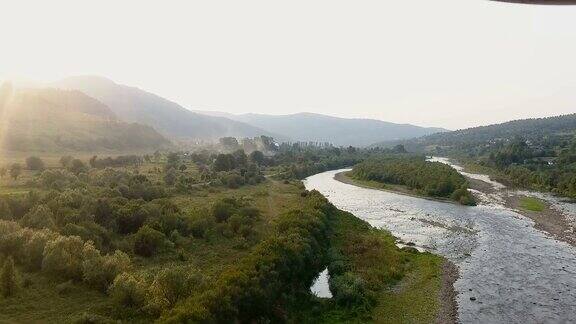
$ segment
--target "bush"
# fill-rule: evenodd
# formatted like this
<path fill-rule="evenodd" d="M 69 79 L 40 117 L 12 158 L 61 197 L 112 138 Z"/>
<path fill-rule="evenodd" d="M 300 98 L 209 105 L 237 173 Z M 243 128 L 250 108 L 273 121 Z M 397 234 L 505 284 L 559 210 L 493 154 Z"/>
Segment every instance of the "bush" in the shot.
<path fill-rule="evenodd" d="M 23 226 L 32 228 L 41 229 L 45 228 L 50 229 L 54 229 L 56 226 L 54 220 L 54 215 L 50 209 L 45 205 L 40 205 L 27 212 L 20 221 Z"/>
<path fill-rule="evenodd" d="M 117 250 L 113 255 L 102 256 L 98 250 L 94 246 L 91 241 L 84 244 L 82 252 L 83 259 L 82 264 L 83 280 L 92 286 L 105 292 L 118 274 L 129 270 L 131 265 L 129 256 L 122 252 Z"/>
<path fill-rule="evenodd" d="M 189 296 L 192 292 L 194 288 L 198 288 L 202 280 L 201 275 L 195 271 L 181 267 L 164 268 L 156 275 L 149 289 L 149 293 L 152 299 L 151 303 L 161 309 L 167 309 L 171 308 L 179 301 Z"/>
<path fill-rule="evenodd" d="M 70 279 L 78 280 L 82 280 L 82 252 L 84 244 L 80 238 L 75 236 L 65 237 L 66 236 L 61 236 L 47 243 L 44 249 L 42 265 L 42 270 L 48 273 Z"/>
<path fill-rule="evenodd" d="M 335 301 L 340 305 L 348 307 L 356 305 L 361 305 L 367 303 L 367 297 L 365 293 L 364 284 L 363 280 L 359 277 L 350 272 L 346 272 L 342 275 L 330 277 L 329 281 L 330 289 L 333 293 Z"/>
<path fill-rule="evenodd" d="M 134 253 L 146 257 L 150 257 L 156 253 L 160 249 L 166 245 L 167 241 L 166 237 L 163 233 L 156 230 L 145 224 L 134 236 Z"/>
<path fill-rule="evenodd" d="M 0 292 L 3 297 L 9 297 L 15 295 L 18 288 L 16 271 L 15 269 L 14 262 L 13 258 L 9 256 L 6 259 L 2 268 L 0 272 Z"/>
<path fill-rule="evenodd" d="M 232 215 L 236 210 L 236 205 L 232 204 L 230 200 L 223 200 L 216 202 L 212 207 L 212 214 L 215 220 L 220 223 L 222 222 L 226 222 Z"/>
<path fill-rule="evenodd" d="M 123 308 L 141 308 L 145 302 L 145 289 L 143 283 L 130 274 L 125 272 L 116 277 L 109 290 L 110 295 L 115 304 Z"/>

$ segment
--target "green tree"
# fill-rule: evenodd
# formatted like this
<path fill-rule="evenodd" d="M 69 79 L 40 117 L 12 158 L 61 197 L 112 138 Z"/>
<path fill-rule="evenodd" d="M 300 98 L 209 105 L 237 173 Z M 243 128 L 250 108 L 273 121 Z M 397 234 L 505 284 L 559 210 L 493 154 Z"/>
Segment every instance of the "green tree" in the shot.
<path fill-rule="evenodd" d="M 215 172 L 225 171 L 229 171 L 235 168 L 235 161 L 234 157 L 230 154 L 218 154 L 213 166 Z"/>
<path fill-rule="evenodd" d="M 45 205 L 38 205 L 23 216 L 20 222 L 21 225 L 27 227 L 41 229 L 45 228 L 50 229 L 55 228 L 54 216 L 51 210 Z"/>
<path fill-rule="evenodd" d="M 259 165 L 262 165 L 264 162 L 264 154 L 260 151 L 252 151 L 254 152 L 250 153 L 250 160 L 254 162 Z"/>
<path fill-rule="evenodd" d="M 153 255 L 161 248 L 165 245 L 167 240 L 164 234 L 154 229 L 147 225 L 141 227 L 138 232 L 134 236 L 134 253 L 145 257 L 149 257 Z"/>
<path fill-rule="evenodd" d="M 43 160 L 36 156 L 31 156 L 26 159 L 26 163 L 27 169 L 36 171 L 40 171 L 45 169 L 45 165 L 43 161 Z"/>
<path fill-rule="evenodd" d="M 16 292 L 18 288 L 16 271 L 15 269 L 13 257 L 9 256 L 4 263 L 4 264 L 0 273 L 0 291 L 3 297 L 8 297 L 13 296 Z"/>
<path fill-rule="evenodd" d="M 15 163 L 11 165 L 10 170 L 10 176 L 15 180 L 21 175 L 22 171 L 22 166 L 20 165 L 21 164 Z"/>

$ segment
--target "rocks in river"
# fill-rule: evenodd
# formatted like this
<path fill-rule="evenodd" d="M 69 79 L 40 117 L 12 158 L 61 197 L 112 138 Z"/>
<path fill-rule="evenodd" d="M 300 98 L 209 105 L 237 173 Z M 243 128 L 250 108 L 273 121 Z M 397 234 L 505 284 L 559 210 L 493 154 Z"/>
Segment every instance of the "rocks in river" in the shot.
<path fill-rule="evenodd" d="M 476 301 L 476 297 L 473 296 L 471 297 L 470 298 L 471 301 Z"/>
<path fill-rule="evenodd" d="M 407 242 L 406 245 L 409 246 L 415 246 L 416 244 L 412 242 Z"/>

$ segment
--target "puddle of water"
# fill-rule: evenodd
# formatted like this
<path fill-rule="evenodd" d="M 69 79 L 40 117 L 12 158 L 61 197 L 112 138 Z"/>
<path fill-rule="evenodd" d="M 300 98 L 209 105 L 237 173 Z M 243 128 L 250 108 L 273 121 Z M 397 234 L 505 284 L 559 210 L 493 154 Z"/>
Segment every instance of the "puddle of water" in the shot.
<path fill-rule="evenodd" d="M 311 287 L 311 292 L 317 296 L 317 297 L 324 298 L 332 298 L 332 294 L 330 290 L 328 281 L 329 279 L 329 275 L 328 270 L 326 267 L 319 275 Z"/>

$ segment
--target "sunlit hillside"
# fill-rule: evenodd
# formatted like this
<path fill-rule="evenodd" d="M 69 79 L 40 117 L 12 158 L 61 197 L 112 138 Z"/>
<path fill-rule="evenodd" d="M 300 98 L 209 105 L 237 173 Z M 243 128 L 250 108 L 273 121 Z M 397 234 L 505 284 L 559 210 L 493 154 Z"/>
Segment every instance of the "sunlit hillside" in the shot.
<path fill-rule="evenodd" d="M 169 144 L 168 140 L 163 137 L 151 127 L 137 124 L 120 121 L 110 109 L 98 101 L 78 91 L 68 91 L 52 89 L 38 89 L 30 90 L 14 89 L 9 85 L 4 85 L 0 94 L 1 134 L 1 145 L 3 150 L 16 151 L 87 151 L 156 149 Z"/>

